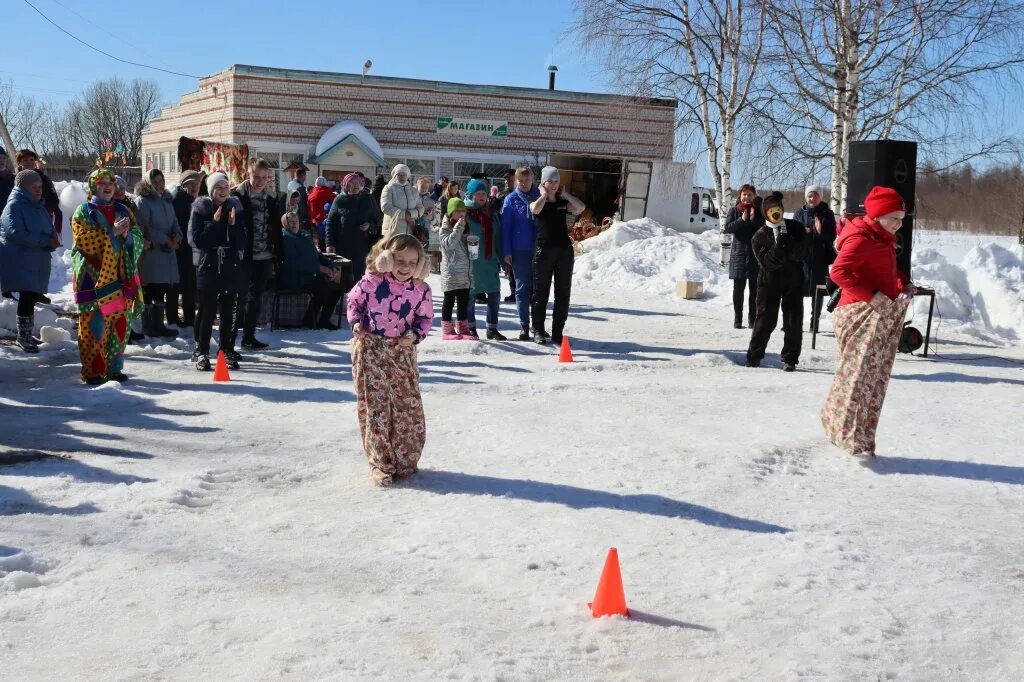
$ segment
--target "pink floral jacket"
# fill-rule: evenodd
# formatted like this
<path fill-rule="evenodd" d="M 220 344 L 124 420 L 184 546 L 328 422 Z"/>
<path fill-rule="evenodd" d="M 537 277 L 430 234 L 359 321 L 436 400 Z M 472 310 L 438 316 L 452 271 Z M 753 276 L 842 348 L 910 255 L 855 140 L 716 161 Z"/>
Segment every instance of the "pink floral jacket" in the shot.
<path fill-rule="evenodd" d="M 398 338 L 412 330 L 418 343 L 428 335 L 432 325 L 434 314 L 431 289 L 425 281 L 400 282 L 391 275 L 377 275 L 367 272 L 348 294 L 347 318 L 350 325 L 360 324 L 365 332 L 379 335 L 389 338 Z"/>

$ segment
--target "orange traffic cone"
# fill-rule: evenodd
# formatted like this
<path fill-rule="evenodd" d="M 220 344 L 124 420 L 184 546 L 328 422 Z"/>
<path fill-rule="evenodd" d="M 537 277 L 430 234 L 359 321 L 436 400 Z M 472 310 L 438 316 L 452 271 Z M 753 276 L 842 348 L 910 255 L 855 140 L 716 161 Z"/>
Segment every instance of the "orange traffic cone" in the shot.
<path fill-rule="evenodd" d="M 226 363 L 225 353 L 221 349 L 218 353 L 213 380 L 216 382 L 226 382 L 230 381 L 230 377 Z"/>
<path fill-rule="evenodd" d="M 559 363 L 572 363 L 574 360 L 569 341 L 569 337 L 563 335 L 559 356 Z"/>
<path fill-rule="evenodd" d="M 629 616 L 620 571 L 617 548 L 610 548 L 605 563 L 593 601 L 588 604 L 594 618 L 610 615 L 622 615 Z"/>

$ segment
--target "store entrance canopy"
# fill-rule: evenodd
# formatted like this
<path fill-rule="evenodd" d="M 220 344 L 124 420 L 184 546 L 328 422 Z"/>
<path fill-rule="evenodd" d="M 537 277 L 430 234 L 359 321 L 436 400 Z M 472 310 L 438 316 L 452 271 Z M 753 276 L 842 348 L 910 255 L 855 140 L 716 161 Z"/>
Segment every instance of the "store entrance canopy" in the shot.
<path fill-rule="evenodd" d="M 315 157 L 308 160 L 321 166 L 360 167 L 382 167 L 386 166 L 382 148 L 370 132 L 358 121 L 349 119 L 338 122 L 324 133 L 316 145 Z"/>

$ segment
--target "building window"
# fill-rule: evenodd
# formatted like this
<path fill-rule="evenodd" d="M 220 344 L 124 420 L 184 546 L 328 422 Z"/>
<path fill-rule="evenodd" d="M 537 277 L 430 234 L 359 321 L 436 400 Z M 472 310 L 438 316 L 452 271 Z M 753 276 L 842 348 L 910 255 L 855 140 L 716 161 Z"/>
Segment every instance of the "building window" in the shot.
<path fill-rule="evenodd" d="M 400 163 L 409 166 L 414 181 L 421 177 L 426 177 L 434 179 L 436 169 L 435 160 L 413 159 L 386 158 L 385 161 L 388 167 L 386 176 L 390 175 L 390 170 Z"/>
<path fill-rule="evenodd" d="M 510 168 L 516 168 L 517 164 L 501 163 L 469 162 L 456 161 L 454 164 L 454 176 L 452 179 L 459 182 L 463 189 L 470 178 L 475 174 L 484 173 L 491 184 L 502 184 L 504 173 Z"/>

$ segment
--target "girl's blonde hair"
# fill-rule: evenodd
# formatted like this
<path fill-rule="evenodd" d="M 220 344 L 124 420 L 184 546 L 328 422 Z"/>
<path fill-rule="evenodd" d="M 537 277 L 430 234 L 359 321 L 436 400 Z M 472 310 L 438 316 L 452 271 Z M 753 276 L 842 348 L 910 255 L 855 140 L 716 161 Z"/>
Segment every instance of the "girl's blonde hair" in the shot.
<path fill-rule="evenodd" d="M 429 259 L 423 246 L 417 238 L 407 234 L 396 234 L 387 239 L 382 239 L 375 244 L 367 258 L 367 269 L 370 273 L 380 276 L 391 272 L 394 266 L 394 254 L 410 249 L 416 252 L 418 256 L 418 263 L 412 279 L 419 280 L 425 280 L 429 275 Z"/>

